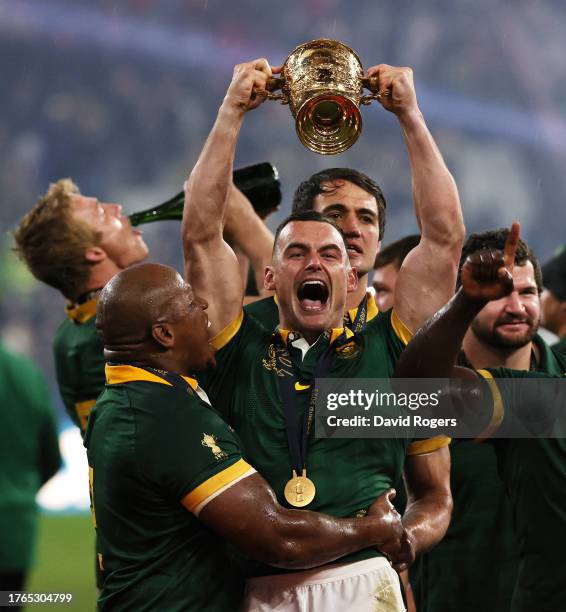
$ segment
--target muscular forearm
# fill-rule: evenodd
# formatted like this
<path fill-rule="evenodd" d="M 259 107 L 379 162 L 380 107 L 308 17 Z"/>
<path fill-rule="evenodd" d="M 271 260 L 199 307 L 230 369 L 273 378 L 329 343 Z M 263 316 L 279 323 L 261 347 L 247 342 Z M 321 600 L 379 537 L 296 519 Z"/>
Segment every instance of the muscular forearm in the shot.
<path fill-rule="evenodd" d="M 440 495 L 432 494 L 418 499 L 409 503 L 402 520 L 404 526 L 408 536 L 412 543 L 415 554 L 425 552 L 437 544 L 443 537 L 449 525 L 452 509 L 452 499 L 450 493 Z"/>
<path fill-rule="evenodd" d="M 244 110 L 233 105 L 229 105 L 225 101 L 220 108 L 215 124 L 205 144 L 200 156 L 185 185 L 185 204 L 182 227 L 182 233 L 185 244 L 208 240 L 212 237 L 220 237 L 222 233 L 227 204 L 232 185 L 233 162 L 237 140 L 244 116 Z"/>
<path fill-rule="evenodd" d="M 397 279 L 394 304 L 397 314 L 408 328 L 414 332 L 453 295 L 464 236 L 464 230 L 458 192 L 455 184 L 417 106 L 413 106 L 398 116 L 403 132 L 411 164 L 413 185 L 413 196 L 416 216 L 421 230 L 420 244 L 408 254 L 403 263 Z"/>
<path fill-rule="evenodd" d="M 249 556 L 270 565 L 292 569 L 312 567 L 329 562 L 361 549 L 376 546 L 386 546 L 391 550 L 398 548 L 400 539 L 404 533 L 400 518 L 391 503 L 393 491 L 387 491 L 377 499 L 363 518 L 337 518 L 309 511 L 284 508 L 277 502 L 274 492 L 259 474 L 253 474 L 230 488 L 207 504 L 201 512 L 198 518 Z"/>
<path fill-rule="evenodd" d="M 423 239 L 431 239 L 434 243 L 456 245 L 460 249 L 464 236 L 464 228 L 457 187 L 427 126 L 420 110 L 416 107 L 398 117 L 404 136 L 411 166 L 413 182 L 413 196 L 417 218 Z"/>
<path fill-rule="evenodd" d="M 389 536 L 391 526 L 379 525 L 379 519 L 370 516 L 362 518 L 346 519 L 339 519 L 323 514 L 290 510 L 285 510 L 279 514 L 276 532 L 266 543 L 270 550 L 264 552 L 264 560 L 274 566 L 292 569 L 310 568 L 327 563 L 364 548 L 378 545 Z"/>
<path fill-rule="evenodd" d="M 251 204 L 242 192 L 241 193 L 234 185 L 230 190 L 224 230 L 225 234 L 231 244 L 239 249 L 248 259 L 256 276 L 261 282 L 257 288 L 261 290 L 263 283 L 263 273 L 266 265 L 270 264 L 273 245 L 273 235 L 254 210 Z"/>
<path fill-rule="evenodd" d="M 406 348 L 397 364 L 395 376 L 401 378 L 449 378 L 455 365 L 462 343 L 465 334 L 471 322 L 483 307 L 486 302 L 469 300 L 460 290 L 444 307 L 420 328 Z"/>

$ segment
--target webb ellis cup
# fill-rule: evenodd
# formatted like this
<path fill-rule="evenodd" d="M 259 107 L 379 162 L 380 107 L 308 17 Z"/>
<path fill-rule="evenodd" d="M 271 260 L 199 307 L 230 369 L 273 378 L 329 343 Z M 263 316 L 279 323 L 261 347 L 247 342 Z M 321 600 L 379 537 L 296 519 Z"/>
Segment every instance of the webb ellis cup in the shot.
<path fill-rule="evenodd" d="M 328 39 L 319 39 L 297 46 L 286 60 L 281 71 L 281 78 L 269 79 L 267 86 L 267 97 L 289 105 L 292 114 L 295 119 L 297 135 L 303 144 L 312 151 L 325 155 L 341 153 L 352 146 L 359 136 L 362 126 L 362 120 L 359 108 L 360 104 L 367 104 L 383 95 L 389 95 L 387 91 L 377 92 L 377 79 L 364 78 L 362 65 L 357 55 L 352 49 L 340 42 Z M 364 87 L 372 91 L 371 95 L 362 95 Z M 277 90 L 282 90 L 279 94 L 270 93 Z"/>

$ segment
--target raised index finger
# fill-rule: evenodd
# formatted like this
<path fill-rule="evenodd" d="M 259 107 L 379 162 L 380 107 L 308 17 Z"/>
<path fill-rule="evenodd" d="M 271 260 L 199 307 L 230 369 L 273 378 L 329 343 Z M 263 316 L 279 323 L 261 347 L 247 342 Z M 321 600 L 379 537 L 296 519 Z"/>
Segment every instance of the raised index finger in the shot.
<path fill-rule="evenodd" d="M 504 250 L 504 266 L 511 272 L 513 271 L 515 259 L 515 255 L 519 240 L 520 232 L 520 226 L 519 222 L 513 222 L 505 243 Z"/>

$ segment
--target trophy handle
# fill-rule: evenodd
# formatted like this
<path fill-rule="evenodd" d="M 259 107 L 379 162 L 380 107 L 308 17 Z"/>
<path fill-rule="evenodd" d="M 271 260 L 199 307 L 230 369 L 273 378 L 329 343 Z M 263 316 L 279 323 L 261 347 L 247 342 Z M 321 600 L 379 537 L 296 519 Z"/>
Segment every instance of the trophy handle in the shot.
<path fill-rule="evenodd" d="M 378 79 L 374 77 L 362 77 L 362 88 L 365 88 L 371 91 L 372 93 L 368 95 L 363 95 L 360 100 L 360 104 L 365 105 L 369 105 L 372 101 L 377 100 L 383 97 L 391 96 L 391 90 L 387 89 L 379 91 L 379 86 Z"/>
<path fill-rule="evenodd" d="M 281 101 L 281 104 L 285 105 L 289 103 L 289 99 L 286 93 L 282 91 L 284 87 L 285 83 L 285 78 L 280 78 L 272 77 L 267 80 L 266 87 L 266 91 L 256 92 L 256 95 L 263 95 L 266 99 L 276 101 Z M 281 93 L 272 93 L 277 90 L 281 90 Z"/>

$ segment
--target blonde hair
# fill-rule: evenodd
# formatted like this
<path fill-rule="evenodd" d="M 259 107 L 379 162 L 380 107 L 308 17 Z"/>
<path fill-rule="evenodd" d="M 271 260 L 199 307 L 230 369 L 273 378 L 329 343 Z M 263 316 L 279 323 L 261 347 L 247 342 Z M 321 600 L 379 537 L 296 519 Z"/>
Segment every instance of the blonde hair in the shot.
<path fill-rule="evenodd" d="M 90 265 L 85 256 L 86 248 L 98 244 L 101 238 L 100 233 L 92 229 L 86 224 L 73 218 L 71 211 L 72 196 L 81 194 L 76 184 L 71 179 L 62 179 L 50 184 L 46 194 L 42 196 L 22 220 L 14 233 L 17 251 L 35 277 L 39 280 L 57 289 L 69 300 L 76 300 L 85 290 L 90 274 Z"/>

